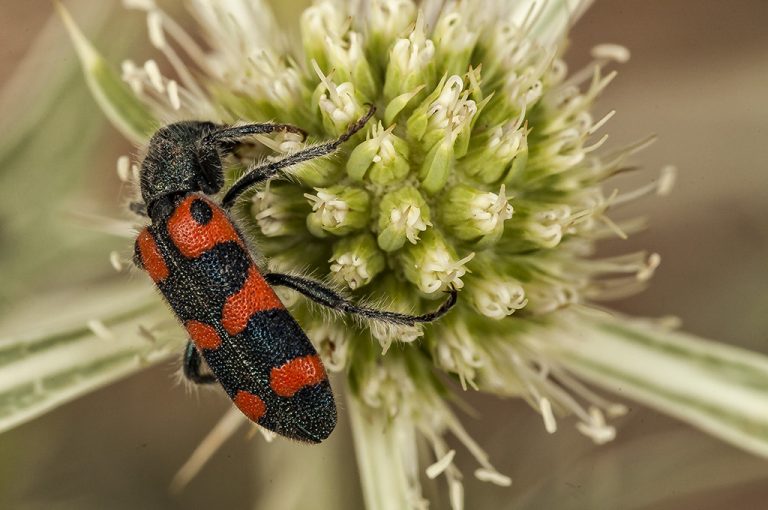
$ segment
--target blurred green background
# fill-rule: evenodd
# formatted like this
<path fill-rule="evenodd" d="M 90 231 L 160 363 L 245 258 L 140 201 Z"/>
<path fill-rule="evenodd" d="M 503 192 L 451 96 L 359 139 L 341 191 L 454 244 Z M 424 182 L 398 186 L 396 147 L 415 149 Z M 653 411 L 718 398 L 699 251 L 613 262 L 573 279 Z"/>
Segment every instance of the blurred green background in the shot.
<path fill-rule="evenodd" d="M 768 30 L 768 3 L 763 0 L 627 0 L 597 2 L 573 30 L 567 59 L 572 70 L 587 62 L 592 45 L 609 41 L 627 46 L 633 55 L 596 106 L 596 118 L 614 108 L 618 112 L 607 128 L 613 148 L 655 132 L 660 141 L 634 158 L 644 169 L 610 183 L 624 189 L 648 182 L 662 165 L 673 163 L 680 169 L 677 187 L 669 197 L 645 199 L 619 215 L 648 214 L 652 228 L 628 240 L 605 243 L 603 254 L 645 249 L 662 253 L 662 263 L 649 291 L 611 306 L 636 315 L 677 315 L 690 332 L 768 353 Z M 0 509 L 39 509 L 362 508 L 348 426 L 345 422 L 326 444 L 313 447 L 249 439 L 243 431 L 225 445 L 188 489 L 174 497 L 166 490 L 174 473 L 230 404 L 214 391 L 189 392 L 177 382 L 175 362 L 152 369 L 75 402 L 0 437 Z M 81 228 L 55 228 L 74 209 L 116 216 L 122 199 L 113 164 L 118 155 L 136 153 L 107 123 L 90 99 L 72 49 L 48 1 L 0 0 L 0 80 L 5 91 L 0 98 L 0 146 L 14 148 L 0 152 L 0 313 L 13 314 L 15 303 L 64 286 L 69 281 L 92 281 L 113 275 L 106 256 L 110 249 L 130 250 L 124 241 L 102 240 L 103 250 L 83 249 L 97 237 Z M 515 480 L 508 490 L 473 481 L 471 460 L 458 449 L 459 463 L 466 475 L 467 508 L 578 509 L 685 509 L 758 508 L 768 499 L 768 462 L 743 453 L 656 413 L 635 406 L 619 423 L 618 440 L 598 448 L 562 420 L 557 435 L 547 436 L 539 416 L 521 402 L 470 395 L 477 416 L 462 417 L 469 431 L 490 452 L 497 467 Z M 145 26 L 142 14 L 122 11 L 114 1 L 94 2 L 67 2 L 84 28 L 116 65 L 127 56 L 139 61 L 153 54 L 145 46 Z M 296 14 L 306 1 L 279 2 L 278 14 L 291 34 L 297 34 Z M 436 509 L 448 507 L 444 485 L 425 487 Z M 65 257 L 75 270 L 52 275 L 42 269 Z M 13 254 L 33 251 L 37 255 L 21 261 Z M 38 60 L 24 59 L 31 52 Z"/>

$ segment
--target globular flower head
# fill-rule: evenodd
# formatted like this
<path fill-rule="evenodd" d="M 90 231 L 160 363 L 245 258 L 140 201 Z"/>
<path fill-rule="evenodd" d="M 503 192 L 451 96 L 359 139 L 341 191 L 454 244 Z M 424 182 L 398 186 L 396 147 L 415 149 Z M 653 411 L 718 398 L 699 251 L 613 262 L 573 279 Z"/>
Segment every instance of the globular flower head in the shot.
<path fill-rule="evenodd" d="M 593 64 L 569 76 L 562 58 L 563 26 L 549 6 L 522 9 L 515 2 L 376 0 L 361 2 L 318 0 L 300 16 L 301 49 L 286 44 L 262 1 L 197 1 L 189 3 L 207 38 L 204 49 L 152 1 L 125 2 L 146 12 L 151 40 L 168 64 L 124 62 L 121 73 L 146 117 L 167 122 L 191 118 L 227 123 L 273 120 L 302 127 L 312 143 L 336 138 L 375 104 L 376 116 L 335 155 L 294 167 L 238 204 L 239 219 L 272 268 L 322 277 L 361 302 L 395 311 L 419 314 L 437 309 L 449 289 L 459 290 L 459 303 L 446 318 L 425 327 L 395 328 L 318 314 L 316 308 L 300 298 L 292 308 L 332 370 L 348 375 L 354 427 L 362 437 L 368 424 L 418 431 L 434 451 L 437 462 L 426 471 L 430 477 L 446 474 L 454 508 L 461 508 L 461 478 L 442 434 L 454 434 L 479 462 L 477 478 L 506 485 L 510 480 L 494 470 L 484 452 L 464 431 L 449 409 L 451 378 L 464 388 L 524 397 L 542 415 L 546 431 L 555 432 L 557 415 L 576 414 L 579 430 L 599 443 L 612 439 L 614 431 L 605 418 L 623 413 L 623 407 L 607 402 L 578 383 L 548 345 L 547 327 L 580 327 L 594 301 L 624 296 L 642 289 L 658 263 L 658 256 L 641 253 L 605 259 L 593 258 L 597 240 L 627 234 L 638 224 L 613 222 L 607 212 L 646 193 L 667 191 L 669 174 L 650 186 L 624 195 L 602 191 L 602 181 L 626 169 L 626 159 L 640 145 L 597 155 L 606 138 L 599 133 L 613 114 L 594 115 L 593 101 L 616 75 L 603 69 L 612 61 L 627 59 L 624 50 L 614 46 L 597 47 Z M 253 157 L 276 158 L 299 149 L 303 142 L 293 133 L 258 138 L 272 153 L 245 147 L 228 162 L 230 183 Z M 141 140 L 145 123 L 117 114 L 118 123 L 130 135 Z M 404 503 L 414 506 L 421 500 L 417 475 L 403 476 L 411 498 Z M 415 435 L 400 444 L 404 458 L 415 453 Z M 572 14 L 588 2 L 573 2 Z"/>

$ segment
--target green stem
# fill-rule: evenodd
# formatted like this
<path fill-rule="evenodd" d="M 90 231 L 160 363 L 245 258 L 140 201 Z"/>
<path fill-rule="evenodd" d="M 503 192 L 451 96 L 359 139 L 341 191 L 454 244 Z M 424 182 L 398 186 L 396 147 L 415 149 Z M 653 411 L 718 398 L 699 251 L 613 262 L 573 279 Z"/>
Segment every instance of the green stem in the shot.
<path fill-rule="evenodd" d="M 408 473 L 407 465 L 415 466 L 415 459 L 409 464 L 404 457 L 409 452 L 416 456 L 416 446 L 415 429 L 402 419 L 387 420 L 380 412 L 365 412 L 364 406 L 351 395 L 348 399 L 348 413 L 350 417 L 356 453 L 365 503 L 367 510 L 406 510 L 412 508 L 419 497 L 416 473 Z"/>

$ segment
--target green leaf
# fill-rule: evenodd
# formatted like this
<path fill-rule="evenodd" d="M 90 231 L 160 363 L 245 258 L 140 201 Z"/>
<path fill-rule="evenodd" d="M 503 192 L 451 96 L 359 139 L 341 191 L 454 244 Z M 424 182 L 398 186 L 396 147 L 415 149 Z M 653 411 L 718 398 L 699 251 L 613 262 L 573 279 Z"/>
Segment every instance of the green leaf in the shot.
<path fill-rule="evenodd" d="M 546 348 L 556 350 L 556 357 L 570 370 L 584 379 L 685 421 L 709 433 L 755 454 L 768 457 L 768 356 L 667 329 L 649 321 L 603 316 L 587 318 L 586 324 L 553 330 L 547 337 L 554 340 Z"/>
<path fill-rule="evenodd" d="M 0 433 L 45 413 L 60 405 L 163 359 L 180 350 L 182 337 L 175 328 L 159 330 L 157 324 L 168 324 L 168 314 L 148 284 L 137 285 L 122 280 L 99 288 L 71 289 L 61 295 L 49 295 L 21 305 L 0 324 L 3 333 L 0 337 Z M 49 313 L 55 308 L 56 314 Z"/>
<path fill-rule="evenodd" d="M 100 107 L 113 124 L 129 139 L 137 143 L 145 142 L 154 131 L 158 128 L 159 124 L 143 103 L 139 100 L 82 33 L 69 13 L 58 1 L 54 3 L 69 33 L 81 63 L 89 88 Z"/>

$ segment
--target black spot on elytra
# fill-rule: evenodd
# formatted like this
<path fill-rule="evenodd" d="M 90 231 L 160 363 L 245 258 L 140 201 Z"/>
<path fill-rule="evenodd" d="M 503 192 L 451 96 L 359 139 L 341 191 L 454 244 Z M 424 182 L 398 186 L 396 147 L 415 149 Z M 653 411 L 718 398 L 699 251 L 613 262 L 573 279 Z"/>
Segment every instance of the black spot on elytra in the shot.
<path fill-rule="evenodd" d="M 204 201 L 199 199 L 193 201 L 190 207 L 190 211 L 193 218 L 197 223 L 201 225 L 205 225 L 211 221 L 213 214 L 213 212 L 209 204 Z"/>

